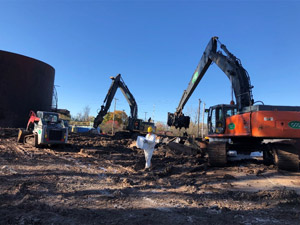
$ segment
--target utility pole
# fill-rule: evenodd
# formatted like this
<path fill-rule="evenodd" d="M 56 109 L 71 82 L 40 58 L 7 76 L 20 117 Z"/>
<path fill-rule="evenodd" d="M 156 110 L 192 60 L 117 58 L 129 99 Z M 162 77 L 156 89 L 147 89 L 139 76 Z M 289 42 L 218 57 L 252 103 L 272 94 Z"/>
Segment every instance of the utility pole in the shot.
<path fill-rule="evenodd" d="M 125 111 L 123 108 L 122 119 L 122 129 L 124 129 L 125 125 Z"/>
<path fill-rule="evenodd" d="M 203 109 L 202 122 L 202 138 L 204 138 L 204 123 L 205 109 L 205 102 L 203 102 Z"/>
<path fill-rule="evenodd" d="M 200 135 L 200 113 L 201 99 L 199 99 L 198 115 L 198 122 L 197 137 L 201 136 Z"/>
<path fill-rule="evenodd" d="M 153 123 L 154 123 L 155 109 L 155 103 L 153 106 L 153 110 L 152 119 Z M 150 120 L 150 122 L 151 122 L 151 121 Z"/>
<path fill-rule="evenodd" d="M 145 112 L 145 121 L 146 123 L 146 118 L 147 112 Z"/>
<path fill-rule="evenodd" d="M 114 107 L 113 119 L 112 128 L 112 135 L 114 135 L 114 123 L 115 117 L 116 105 L 116 101 L 119 99 L 115 98 L 114 97 L 115 102 Z"/>

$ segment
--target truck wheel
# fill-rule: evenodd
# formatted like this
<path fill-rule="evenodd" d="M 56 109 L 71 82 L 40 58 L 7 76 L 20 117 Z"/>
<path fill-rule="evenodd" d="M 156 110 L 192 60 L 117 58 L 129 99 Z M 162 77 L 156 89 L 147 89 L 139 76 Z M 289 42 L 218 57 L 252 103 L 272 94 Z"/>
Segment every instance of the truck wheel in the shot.
<path fill-rule="evenodd" d="M 227 142 L 212 142 L 208 144 L 207 152 L 208 150 L 208 160 L 210 165 L 213 166 L 222 166 L 226 165 L 227 161 Z"/>
<path fill-rule="evenodd" d="M 275 163 L 278 167 L 280 169 L 290 171 L 298 171 L 299 169 L 299 161 L 298 150 L 294 145 L 290 144 L 274 144 L 275 159 Z"/>

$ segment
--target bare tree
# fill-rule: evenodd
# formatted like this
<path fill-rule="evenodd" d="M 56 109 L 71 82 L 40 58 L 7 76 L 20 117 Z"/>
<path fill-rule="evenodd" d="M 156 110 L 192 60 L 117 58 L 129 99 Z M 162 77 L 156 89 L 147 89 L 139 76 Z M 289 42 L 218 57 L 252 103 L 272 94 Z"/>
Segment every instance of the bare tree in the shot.
<path fill-rule="evenodd" d="M 83 110 L 82 119 L 84 121 L 89 121 L 90 107 L 89 106 L 85 106 Z"/>
<path fill-rule="evenodd" d="M 91 117 L 89 116 L 90 112 L 90 108 L 89 106 L 85 106 L 82 111 L 82 112 L 77 113 L 77 115 L 76 116 L 72 116 L 72 119 L 75 121 L 81 121 L 83 122 L 90 121 Z"/>

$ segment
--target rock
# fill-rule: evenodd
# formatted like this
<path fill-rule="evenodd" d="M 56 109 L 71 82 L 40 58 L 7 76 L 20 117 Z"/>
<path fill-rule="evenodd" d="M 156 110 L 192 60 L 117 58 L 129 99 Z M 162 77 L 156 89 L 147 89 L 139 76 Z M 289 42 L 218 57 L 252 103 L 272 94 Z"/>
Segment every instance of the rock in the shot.
<path fill-rule="evenodd" d="M 123 186 L 132 186 L 133 185 L 133 181 L 127 178 L 124 178 L 122 182 L 123 184 Z"/>
<path fill-rule="evenodd" d="M 118 190 L 117 190 L 113 192 L 113 195 L 116 197 L 121 197 L 126 195 L 122 192 L 123 191 Z"/>
<path fill-rule="evenodd" d="M 191 172 L 195 172 L 207 170 L 207 165 L 206 164 L 202 164 L 202 165 L 195 167 L 194 168 L 189 171 Z"/>
<path fill-rule="evenodd" d="M 265 169 L 258 169 L 256 172 L 256 176 L 260 176 L 261 174 L 265 172 Z"/>
<path fill-rule="evenodd" d="M 198 149 L 188 146 L 178 143 L 173 142 L 169 142 L 167 146 L 176 154 L 181 155 L 179 154 L 190 155 L 196 155 Z"/>
<path fill-rule="evenodd" d="M 228 180 L 232 180 L 237 179 L 235 177 L 229 174 L 225 174 L 223 178 L 223 179 Z"/>

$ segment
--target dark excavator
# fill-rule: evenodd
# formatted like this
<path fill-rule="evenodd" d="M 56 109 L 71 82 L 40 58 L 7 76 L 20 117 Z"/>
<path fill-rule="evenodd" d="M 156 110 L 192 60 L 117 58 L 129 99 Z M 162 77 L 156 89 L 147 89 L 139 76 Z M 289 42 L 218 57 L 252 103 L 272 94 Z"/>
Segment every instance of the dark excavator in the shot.
<path fill-rule="evenodd" d="M 209 142 L 208 149 L 209 163 L 213 166 L 224 166 L 227 162 L 227 154 L 229 150 L 234 150 L 240 153 L 249 153 L 255 151 L 262 151 L 265 164 L 275 163 L 279 169 L 295 171 L 299 171 L 300 133 L 300 106 L 286 106 L 264 105 L 262 101 L 254 102 L 252 94 L 252 86 L 250 82 L 250 78 L 247 72 L 243 67 L 240 60 L 229 51 L 225 45 L 221 44 L 217 37 L 212 37 L 206 48 L 187 88 L 184 92 L 175 113 L 168 113 L 168 125 L 178 128 L 189 128 L 190 118 L 182 113 L 182 110 L 209 67 L 214 62 L 226 75 L 229 79 L 235 96 L 236 104 L 233 100 L 233 95 L 230 104 L 221 104 L 210 107 L 207 111 L 208 113 L 207 121 Z M 219 43 L 221 50 L 218 50 L 218 43 Z M 263 104 L 256 105 L 260 102 Z"/>
<path fill-rule="evenodd" d="M 113 80 L 110 87 L 99 112 L 94 121 L 94 128 L 96 128 L 101 124 L 111 105 L 111 103 L 115 95 L 118 88 L 120 88 L 130 107 L 131 113 L 130 117 L 128 119 L 128 123 L 127 130 L 132 131 L 143 131 L 149 127 L 150 126 L 154 128 L 154 123 L 150 122 L 145 122 L 142 120 L 137 118 L 138 113 L 138 109 L 136 101 L 134 97 L 131 93 L 123 80 L 120 73 L 115 77 L 109 77 Z"/>

